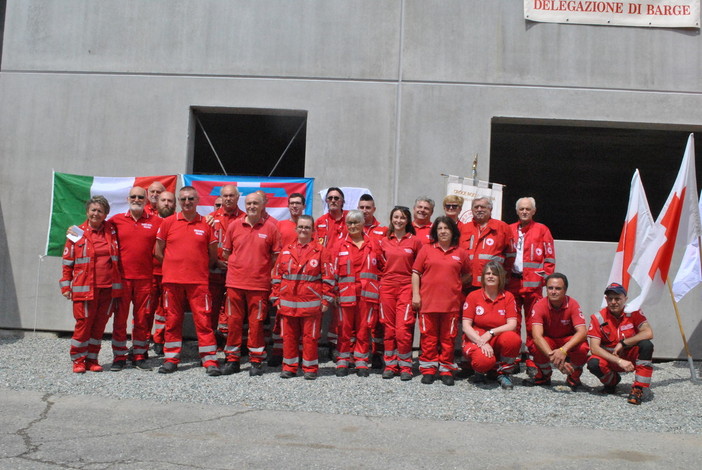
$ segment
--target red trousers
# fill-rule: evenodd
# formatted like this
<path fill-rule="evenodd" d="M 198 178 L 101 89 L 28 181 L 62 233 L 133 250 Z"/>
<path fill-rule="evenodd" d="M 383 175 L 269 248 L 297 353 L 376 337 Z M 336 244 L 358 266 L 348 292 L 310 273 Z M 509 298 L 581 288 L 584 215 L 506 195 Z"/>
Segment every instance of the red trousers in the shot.
<path fill-rule="evenodd" d="M 355 306 L 342 306 L 339 308 L 340 314 L 340 332 L 338 340 L 338 351 L 337 368 L 348 367 L 353 360 L 355 367 L 359 369 L 369 367 L 369 361 L 371 350 L 371 332 L 374 325 L 377 321 L 377 312 L 378 308 L 377 304 L 360 299 Z"/>
<path fill-rule="evenodd" d="M 474 371 L 483 374 L 495 369 L 498 374 L 509 374 L 513 372 L 513 365 L 520 352 L 521 346 L 521 337 L 514 331 L 508 331 L 499 334 L 491 339 L 489 343 L 493 349 L 493 357 L 487 357 L 480 347 L 474 343 L 469 341 L 464 342 L 463 349 L 463 355 L 470 363 Z M 473 327 L 480 335 L 484 334 L 485 330 Z"/>
<path fill-rule="evenodd" d="M 414 311 L 411 306 L 412 284 L 394 285 L 387 285 L 381 284 L 380 295 L 380 322 L 384 327 L 384 356 L 385 368 L 397 372 L 411 372 L 412 364 L 412 351 L 414 327 L 416 319 Z"/>
<path fill-rule="evenodd" d="M 211 323 L 211 301 L 208 286 L 204 284 L 185 284 L 163 283 L 163 303 L 166 314 L 166 319 L 164 353 L 166 362 L 179 363 L 182 346 L 182 329 L 184 314 L 184 302 L 187 298 L 191 309 L 197 335 L 199 354 L 204 367 L 217 366 L 216 342 Z"/>
<path fill-rule="evenodd" d="M 153 337 L 154 343 L 164 344 L 165 340 L 165 333 L 166 315 L 162 303 L 162 275 L 154 275 L 151 289 L 150 312 L 150 323 L 153 323 L 154 332 Z M 149 331 L 152 329 L 149 326 Z"/>
<path fill-rule="evenodd" d="M 76 323 L 71 342 L 70 353 L 71 360 L 75 363 L 83 364 L 87 361 L 97 363 L 104 331 L 115 302 L 119 302 L 119 299 L 112 299 L 112 288 L 96 288 L 94 299 L 89 301 L 73 301 L 73 312 Z"/>
<path fill-rule="evenodd" d="M 335 304 L 331 304 L 327 312 L 330 317 L 329 325 L 327 335 L 327 341 L 337 349 L 339 332 L 340 320 L 340 307 Z"/>
<path fill-rule="evenodd" d="M 226 296 L 226 288 L 224 283 L 211 280 L 210 281 L 209 287 L 212 300 L 212 327 L 214 331 L 218 330 L 224 334 L 226 334 L 228 330 L 227 317 L 224 307 Z"/>
<path fill-rule="evenodd" d="M 283 356 L 284 346 L 284 340 L 282 332 L 282 315 L 279 314 L 275 308 L 275 314 L 272 320 L 273 324 L 271 332 L 272 346 L 271 355 L 280 357 Z M 321 322 L 317 322 L 316 325 L 321 330 Z"/>
<path fill-rule="evenodd" d="M 456 337 L 458 333 L 458 312 L 448 313 L 419 313 L 420 341 L 421 353 L 419 357 L 419 368 L 422 375 L 434 375 L 439 370 L 440 375 L 452 375 L 457 368 L 454 359 L 454 350 Z"/>
<path fill-rule="evenodd" d="M 643 359 L 639 358 L 639 349 L 637 346 L 621 351 L 619 357 L 634 363 L 635 366 L 633 386 L 643 387 L 650 387 L 653 370 L 651 359 Z M 611 385 L 617 382 L 616 376 L 624 370 L 615 363 L 612 363 L 596 355 L 592 355 L 588 362 L 588 368 L 592 369 L 591 363 L 596 360 L 603 377 L 598 377 L 604 385 Z"/>
<path fill-rule="evenodd" d="M 300 346 L 300 338 L 302 341 L 302 368 L 303 372 L 318 372 L 318 343 L 320 330 L 321 316 L 321 311 L 319 315 L 298 317 L 286 315 L 279 315 L 282 337 L 282 350 L 283 362 L 282 369 L 295 373 L 298 369 Z"/>
<path fill-rule="evenodd" d="M 133 322 L 132 337 L 134 360 L 144 359 L 148 349 L 149 317 L 152 283 L 151 279 L 122 279 L 123 291 L 119 307 L 113 318 L 112 348 L 114 356 L 114 361 L 126 361 L 127 353 L 127 326 L 130 308 L 133 303 Z"/>
<path fill-rule="evenodd" d="M 248 318 L 249 329 L 248 334 L 248 345 L 250 361 L 261 363 L 266 357 L 264 334 L 263 328 L 268 309 L 268 303 L 269 291 L 247 290 L 227 287 L 227 296 L 228 333 L 225 351 L 227 361 L 240 361 L 244 321 L 245 317 Z"/>
<path fill-rule="evenodd" d="M 552 374 L 552 367 L 548 357 L 540 351 L 532 339 L 527 339 L 527 347 L 533 358 L 538 371 L 535 379 L 539 380 L 544 379 L 549 379 Z M 572 366 L 575 370 L 571 376 L 576 379 L 582 375 L 583 367 L 587 361 L 589 351 L 588 342 L 584 341 L 568 351 L 568 357 Z M 573 337 L 572 336 L 557 338 L 543 337 L 552 349 L 556 349 L 561 347 Z"/>

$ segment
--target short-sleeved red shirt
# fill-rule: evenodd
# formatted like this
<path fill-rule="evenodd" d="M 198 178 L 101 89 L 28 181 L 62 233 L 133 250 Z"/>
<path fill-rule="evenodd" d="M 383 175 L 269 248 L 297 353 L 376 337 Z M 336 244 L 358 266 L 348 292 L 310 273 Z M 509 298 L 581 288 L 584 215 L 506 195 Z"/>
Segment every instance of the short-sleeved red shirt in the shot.
<path fill-rule="evenodd" d="M 562 338 L 575 335 L 575 327 L 586 324 L 583 314 L 578 302 L 566 295 L 563 303 L 560 308 L 553 308 L 550 303 L 547 297 L 543 298 L 536 302 L 531 313 L 531 325 L 538 324 L 543 325 L 543 336 L 551 338 Z"/>
<path fill-rule="evenodd" d="M 382 285 L 405 283 L 411 282 L 412 266 L 417 256 L 423 245 L 419 238 L 410 233 L 406 233 L 400 240 L 393 234 L 385 238 L 378 240 L 382 255 L 385 261 L 384 265 L 384 269 L 381 280 Z"/>
<path fill-rule="evenodd" d="M 157 234 L 157 239 L 165 242 L 164 257 L 162 268 L 163 275 L 162 282 L 167 283 L 190 284 L 208 284 L 209 278 L 209 245 L 218 242 L 211 226 L 206 223 L 204 218 L 198 214 L 191 222 L 184 218 L 181 211 L 163 220 Z"/>
<path fill-rule="evenodd" d="M 601 346 L 607 348 L 614 348 L 618 342 L 622 339 L 630 338 L 638 333 L 641 325 L 647 321 L 645 315 L 639 310 L 629 313 L 622 313 L 619 319 L 613 315 L 606 306 L 599 313 L 603 321 L 601 322 L 597 314 L 592 315 L 588 332 L 588 337 L 597 338 L 601 339 Z"/>
<path fill-rule="evenodd" d="M 437 242 L 433 244 L 424 245 L 417 256 L 413 265 L 413 271 L 421 275 L 420 293 L 421 297 L 421 313 L 457 313 L 461 311 L 462 298 L 461 294 L 462 288 L 461 276 L 470 272 L 470 265 L 468 253 L 463 249 L 455 245 L 445 252 Z"/>
<path fill-rule="evenodd" d="M 431 242 L 430 235 L 432 224 L 430 223 L 423 225 L 419 225 L 414 221 L 411 223 L 414 227 L 416 234 L 416 236 L 420 239 L 423 244 L 428 244 Z"/>
<path fill-rule="evenodd" d="M 271 272 L 273 255 L 279 253 L 281 249 L 280 234 L 275 224 L 261 218 L 255 225 L 251 226 L 245 217 L 231 223 L 226 232 L 223 244 L 223 249 L 231 253 L 228 263 L 226 286 L 239 289 L 268 291 L 271 287 Z"/>
<path fill-rule="evenodd" d="M 129 211 L 121 214 L 117 214 L 110 219 L 117 228 L 117 234 L 120 247 L 120 255 L 125 279 L 152 279 L 154 265 L 152 256 L 158 230 L 163 220 L 155 215 L 149 215 L 145 210 L 138 220 L 134 219 Z"/>
<path fill-rule="evenodd" d="M 278 221 L 277 226 L 279 232 L 281 237 L 281 246 L 286 247 L 292 244 L 297 244 L 298 235 L 296 230 L 297 224 L 289 219 Z"/>
<path fill-rule="evenodd" d="M 494 301 L 489 298 L 482 288 L 469 293 L 463 306 L 463 318 L 473 320 L 473 326 L 480 329 L 487 330 L 507 324 L 507 319 L 512 318 L 517 319 L 516 303 L 514 297 L 511 293 L 506 291 L 498 295 Z"/>

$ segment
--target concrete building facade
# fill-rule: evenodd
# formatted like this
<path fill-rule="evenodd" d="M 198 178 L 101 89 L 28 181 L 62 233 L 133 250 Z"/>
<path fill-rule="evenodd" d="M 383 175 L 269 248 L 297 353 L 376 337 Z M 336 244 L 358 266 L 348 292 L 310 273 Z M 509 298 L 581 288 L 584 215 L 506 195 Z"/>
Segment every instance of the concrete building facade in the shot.
<path fill-rule="evenodd" d="M 440 201 L 446 189 L 441 173 L 468 175 L 473 154 L 480 154 L 478 174 L 489 179 L 491 125 L 495 121 L 577 123 L 606 127 L 667 128 L 692 132 L 702 130 L 702 47 L 699 30 L 656 29 L 536 23 L 523 19 L 523 1 L 441 0 L 149 0 L 101 1 L 7 0 L 0 72 L 0 328 L 72 330 L 70 307 L 58 290 L 60 259 L 44 257 L 51 193 L 51 170 L 80 174 L 110 176 L 188 173 L 192 167 L 193 108 L 304 110 L 308 114 L 304 176 L 316 178 L 317 189 L 331 185 L 370 187 L 378 202 L 379 220 L 395 203 L 410 205 L 417 195 L 426 193 Z M 558 241 L 558 270 L 569 274 L 572 294 L 590 314 L 598 308 L 616 244 L 582 241 Z M 671 303 L 664 301 L 650 315 L 656 334 L 656 357 L 677 357 L 684 353 Z M 692 293 L 681 304 L 685 329 L 696 356 L 702 357 L 702 328 L 699 314 L 702 304 Z M 505 201 L 504 212 L 511 214 L 513 201 Z"/>

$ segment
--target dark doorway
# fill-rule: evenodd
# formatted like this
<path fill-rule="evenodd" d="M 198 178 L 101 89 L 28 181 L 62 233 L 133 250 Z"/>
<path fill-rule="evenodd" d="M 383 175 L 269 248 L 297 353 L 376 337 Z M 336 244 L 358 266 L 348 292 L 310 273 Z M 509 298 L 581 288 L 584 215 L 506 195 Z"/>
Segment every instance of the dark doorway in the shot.
<path fill-rule="evenodd" d="M 192 108 L 192 124 L 194 132 L 192 170 L 196 174 L 218 174 L 260 176 L 304 177 L 306 140 L 306 128 L 307 112 L 294 110 L 211 108 Z"/>
<path fill-rule="evenodd" d="M 490 167 L 490 181 L 506 184 L 503 196 L 503 220 L 509 223 L 517 221 L 514 206 L 518 197 L 531 196 L 537 200 L 537 220 L 549 226 L 555 238 L 569 240 L 618 241 L 626 213 L 631 179 L 636 168 L 640 170 L 642 180 L 653 216 L 657 216 L 666 200 L 677 175 L 690 131 L 680 130 L 667 130 L 511 123 L 494 120 L 492 125 Z M 702 149 L 702 142 L 696 138 L 697 156 Z M 698 188 L 701 183 L 698 170 Z"/>

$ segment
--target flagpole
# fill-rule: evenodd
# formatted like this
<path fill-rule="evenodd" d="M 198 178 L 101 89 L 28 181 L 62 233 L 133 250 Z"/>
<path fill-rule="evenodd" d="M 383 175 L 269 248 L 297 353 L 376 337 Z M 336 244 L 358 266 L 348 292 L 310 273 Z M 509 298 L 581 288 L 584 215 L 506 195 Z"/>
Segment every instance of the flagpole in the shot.
<path fill-rule="evenodd" d="M 684 346 L 687 356 L 690 369 L 691 377 L 691 381 L 698 384 L 698 380 L 695 372 L 693 360 L 686 337 L 681 320 L 677 303 L 674 296 L 670 279 L 668 279 L 667 284 L 673 305 Z"/>

